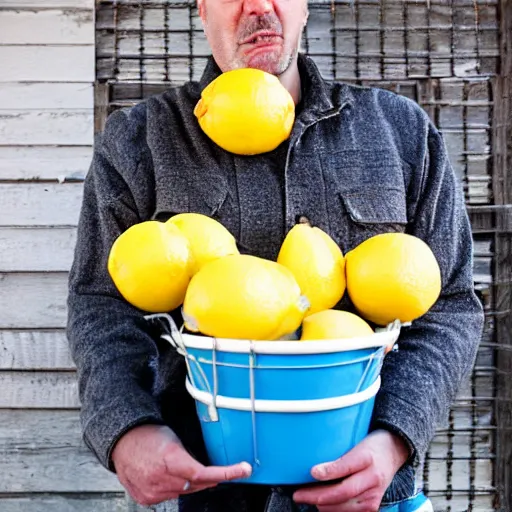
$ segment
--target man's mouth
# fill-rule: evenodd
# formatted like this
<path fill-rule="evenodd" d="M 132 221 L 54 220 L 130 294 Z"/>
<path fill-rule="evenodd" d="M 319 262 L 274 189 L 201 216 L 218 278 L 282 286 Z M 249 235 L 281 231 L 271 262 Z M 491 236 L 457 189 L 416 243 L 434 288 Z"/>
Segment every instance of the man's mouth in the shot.
<path fill-rule="evenodd" d="M 254 34 L 249 38 L 243 41 L 241 44 L 273 44 L 278 42 L 283 38 L 279 34 L 271 32 L 261 32 Z"/>

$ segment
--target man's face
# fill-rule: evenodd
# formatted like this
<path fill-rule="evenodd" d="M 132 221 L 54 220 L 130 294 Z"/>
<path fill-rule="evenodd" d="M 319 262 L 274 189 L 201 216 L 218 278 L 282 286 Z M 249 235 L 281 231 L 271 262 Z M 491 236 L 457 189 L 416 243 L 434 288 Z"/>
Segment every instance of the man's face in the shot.
<path fill-rule="evenodd" d="M 235 69 L 250 67 L 259 69 L 275 75 L 283 74 L 297 55 L 303 29 L 308 16 L 307 0 L 198 0 L 199 13 L 203 22 L 205 33 L 211 47 L 213 56 L 223 72 Z"/>

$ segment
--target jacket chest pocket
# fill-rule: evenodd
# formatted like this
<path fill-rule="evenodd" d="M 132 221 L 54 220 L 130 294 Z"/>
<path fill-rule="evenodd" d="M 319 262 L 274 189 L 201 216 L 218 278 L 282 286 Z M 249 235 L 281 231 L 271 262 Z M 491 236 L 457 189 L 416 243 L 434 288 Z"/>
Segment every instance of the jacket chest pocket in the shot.
<path fill-rule="evenodd" d="M 407 224 L 407 215 L 406 198 L 404 192 L 400 189 L 381 187 L 377 187 L 353 192 L 339 191 L 333 199 L 333 204 L 331 209 L 330 222 L 333 231 L 336 235 L 338 242 L 346 253 L 367 239 L 380 233 L 393 232 L 405 232 Z"/>
<path fill-rule="evenodd" d="M 181 190 L 169 188 L 169 191 L 161 194 L 157 191 L 156 202 L 156 206 L 152 219 L 164 222 L 173 216 L 182 213 L 198 213 L 212 217 L 218 220 L 226 198 L 227 192 L 220 194 L 213 194 L 206 199 L 200 194 L 191 192 L 182 188 Z"/>
<path fill-rule="evenodd" d="M 224 183 L 220 181 L 209 186 L 191 186 L 191 182 L 180 179 L 175 179 L 165 183 L 166 186 L 157 186 L 156 197 L 156 206 L 152 219 L 163 222 L 180 213 L 199 213 L 215 219 L 227 228 L 238 242 L 240 234 L 239 209 L 233 198 L 233 194 Z"/>
<path fill-rule="evenodd" d="M 328 196 L 328 213 L 330 229 L 343 251 L 347 252 L 367 239 L 380 233 L 393 232 L 405 232 L 407 225 L 407 204 L 405 176 L 407 175 L 405 165 L 397 152 L 393 149 L 358 148 L 353 150 L 333 151 L 324 155 L 322 159 L 326 181 L 331 192 Z"/>

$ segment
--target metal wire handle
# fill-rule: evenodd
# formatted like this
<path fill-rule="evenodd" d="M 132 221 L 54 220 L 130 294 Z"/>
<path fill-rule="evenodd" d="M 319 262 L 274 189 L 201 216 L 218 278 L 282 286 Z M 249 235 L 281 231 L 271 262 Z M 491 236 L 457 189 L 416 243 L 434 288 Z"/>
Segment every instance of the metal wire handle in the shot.
<path fill-rule="evenodd" d="M 256 354 L 254 348 L 254 341 L 251 340 L 250 344 L 249 363 L 249 380 L 250 388 L 251 410 L 252 431 L 253 441 L 253 461 L 255 465 L 260 465 L 258 454 L 257 436 L 256 427 L 256 406 L 255 402 L 256 398 L 255 385 L 255 379 L 254 370 L 256 366 Z"/>
<path fill-rule="evenodd" d="M 191 367 L 190 362 L 194 363 L 209 393 L 213 395 L 213 400 L 208 406 L 209 421 L 214 422 L 219 421 L 218 411 L 216 406 L 218 389 L 218 380 L 216 364 L 216 341 L 213 337 L 212 361 L 213 359 L 213 374 L 214 384 L 212 393 L 208 380 L 201 365 L 193 355 L 189 354 L 183 340 L 182 334 L 176 325 L 175 320 L 168 314 L 163 313 L 159 314 L 154 314 L 143 316 L 148 321 L 158 320 L 166 333 L 160 336 L 171 343 L 184 358 L 188 373 L 193 386 L 200 389 L 197 385 L 195 379 L 194 374 Z M 167 322 L 162 322 L 163 319 Z"/>

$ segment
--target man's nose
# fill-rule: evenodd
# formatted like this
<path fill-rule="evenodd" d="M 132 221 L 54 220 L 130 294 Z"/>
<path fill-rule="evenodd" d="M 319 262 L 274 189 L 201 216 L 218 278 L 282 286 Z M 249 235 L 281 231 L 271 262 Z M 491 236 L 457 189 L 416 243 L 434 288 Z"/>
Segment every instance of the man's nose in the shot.
<path fill-rule="evenodd" d="M 269 13 L 273 11 L 273 0 L 244 0 L 243 7 L 245 15 L 261 15 Z"/>

